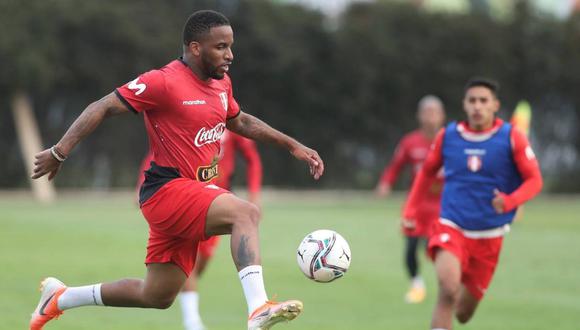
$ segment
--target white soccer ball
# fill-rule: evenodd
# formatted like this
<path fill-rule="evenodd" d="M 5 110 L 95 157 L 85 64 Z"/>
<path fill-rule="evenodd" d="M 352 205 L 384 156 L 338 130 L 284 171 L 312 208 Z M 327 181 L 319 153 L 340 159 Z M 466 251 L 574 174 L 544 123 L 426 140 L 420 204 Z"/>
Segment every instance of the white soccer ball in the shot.
<path fill-rule="evenodd" d="M 318 282 L 330 282 L 343 276 L 350 266 L 351 258 L 351 253 L 350 248 L 346 240 L 339 234 L 331 230 L 316 230 L 305 237 L 300 244 L 297 251 L 297 261 L 300 268 L 307 277 Z"/>

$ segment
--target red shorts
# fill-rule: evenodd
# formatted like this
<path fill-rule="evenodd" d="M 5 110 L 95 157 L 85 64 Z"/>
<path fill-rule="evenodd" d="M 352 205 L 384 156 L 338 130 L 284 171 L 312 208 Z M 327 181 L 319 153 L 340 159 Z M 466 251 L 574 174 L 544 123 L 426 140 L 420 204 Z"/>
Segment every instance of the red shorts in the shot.
<path fill-rule="evenodd" d="M 439 199 L 434 202 L 424 202 L 421 207 L 417 208 L 416 213 L 416 217 L 413 222 L 414 227 L 407 227 L 403 225 L 402 230 L 404 235 L 410 237 L 421 237 L 428 238 L 432 235 L 433 231 L 434 224 L 438 222 L 440 209 L 439 203 Z"/>
<path fill-rule="evenodd" d="M 199 242 L 206 239 L 205 232 L 206 218 L 209 207 L 216 197 L 228 191 L 212 184 L 204 183 L 185 178 L 177 178 L 167 183 L 156 192 L 141 206 L 141 210 L 149 225 L 149 238 L 147 248 L 146 264 L 155 263 L 173 263 L 180 267 L 188 277 L 195 263 Z"/>
<path fill-rule="evenodd" d="M 212 236 L 207 239 L 207 240 L 200 242 L 198 248 L 198 252 L 200 256 L 206 259 L 207 259 L 211 258 L 214 254 L 217 247 L 220 241 L 220 236 Z"/>
<path fill-rule="evenodd" d="M 428 249 L 428 254 L 432 260 L 435 260 L 436 253 L 439 248 L 444 249 L 455 255 L 459 260 L 461 264 L 461 281 L 463 284 L 476 299 L 481 300 L 491 281 L 498 262 L 503 240 L 503 236 L 491 238 L 480 238 L 476 239 L 465 237 L 461 231 L 455 228 L 437 222 L 433 235 L 429 240 Z"/>

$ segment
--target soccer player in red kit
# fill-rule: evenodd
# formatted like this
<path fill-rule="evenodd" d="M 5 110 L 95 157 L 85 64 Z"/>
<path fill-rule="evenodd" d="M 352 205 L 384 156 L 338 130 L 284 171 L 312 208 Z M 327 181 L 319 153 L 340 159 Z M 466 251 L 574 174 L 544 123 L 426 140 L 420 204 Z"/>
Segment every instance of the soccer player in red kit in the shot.
<path fill-rule="evenodd" d="M 434 260 L 439 286 L 439 293 L 432 319 L 431 328 L 439 330 L 452 328 L 454 312 L 460 324 L 470 320 L 492 279 L 500 254 L 503 237 L 507 232 L 518 207 L 539 193 L 543 184 L 538 163 L 526 137 L 521 131 L 495 117 L 500 105 L 497 94 L 499 87 L 494 81 L 475 77 L 466 84 L 463 105 L 467 117 L 467 121 L 451 123 L 437 134 L 434 144 L 413 185 L 405 213 L 408 218 L 416 218 L 422 191 L 428 188 L 429 178 L 433 178 L 443 166 L 445 183 L 442 195 L 440 216 L 428 245 L 428 254 Z"/>
<path fill-rule="evenodd" d="M 88 106 L 75 121 L 58 143 L 52 147 L 37 154 L 32 179 L 47 175 L 52 180 L 75 145 L 94 130 L 106 117 L 131 112 L 143 113 L 153 159 L 140 192 L 140 208 L 149 226 L 149 237 L 145 262 L 147 271 L 145 279 L 122 279 L 117 281 L 77 287 L 68 287 L 55 278 L 49 277 L 43 281 L 40 301 L 30 320 L 30 330 L 40 330 L 49 321 L 59 316 L 67 309 L 89 305 L 167 309 L 172 304 L 193 268 L 199 242 L 216 235 L 231 234 L 231 254 L 239 275 L 248 308 L 248 330 L 268 329 L 278 322 L 294 319 L 303 309 L 302 302 L 295 300 L 276 302 L 268 300 L 263 281 L 258 235 L 259 209 L 253 204 L 241 199 L 210 182 L 219 175 L 217 166 L 221 137 L 226 129 L 256 140 L 277 144 L 287 149 L 294 157 L 307 163 L 314 178 L 318 179 L 323 174 L 324 165 L 317 152 L 301 144 L 294 139 L 272 128 L 260 120 L 241 111 L 234 97 L 228 71 L 233 59 L 233 31 L 227 18 L 221 14 L 213 11 L 198 11 L 191 15 L 185 25 L 183 35 L 183 57 L 168 64 L 162 68 L 145 73 Z"/>
<path fill-rule="evenodd" d="M 412 170 L 412 178 L 414 179 L 426 157 L 435 136 L 444 123 L 445 117 L 444 105 L 438 97 L 432 95 L 428 95 L 419 100 L 417 115 L 420 128 L 405 135 L 398 144 L 392 160 L 384 170 L 376 189 L 377 194 L 381 197 L 389 195 L 394 184 L 405 166 L 409 165 Z M 425 299 L 426 291 L 424 282 L 419 273 L 419 266 L 417 252 L 420 243 L 425 243 L 430 235 L 432 226 L 438 218 L 439 214 L 440 194 L 442 187 L 442 180 L 441 176 L 432 179 L 429 189 L 423 191 L 424 196 L 421 200 L 420 212 L 415 219 L 402 219 L 401 223 L 402 231 L 406 239 L 405 250 L 405 263 L 411 283 L 410 287 L 405 296 L 405 301 L 409 303 L 420 303 Z"/>

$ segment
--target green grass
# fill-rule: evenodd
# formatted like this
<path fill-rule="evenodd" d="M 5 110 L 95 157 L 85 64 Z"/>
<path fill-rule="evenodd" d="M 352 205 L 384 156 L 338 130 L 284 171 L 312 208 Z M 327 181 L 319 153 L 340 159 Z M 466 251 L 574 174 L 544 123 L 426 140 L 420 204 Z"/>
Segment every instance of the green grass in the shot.
<path fill-rule="evenodd" d="M 279 329 L 428 329 L 436 289 L 432 266 L 423 259 L 422 269 L 428 285 L 428 300 L 420 305 L 406 305 L 401 301 L 408 285 L 402 267 L 402 240 L 397 227 L 401 198 L 380 201 L 360 195 L 342 195 L 332 199 L 327 196 L 304 195 L 299 198 L 275 199 L 265 202 L 261 233 L 263 262 L 268 293 L 282 298 L 299 298 L 305 302 L 305 312 L 300 318 Z M 2 196 L 0 203 L 0 289 L 0 329 L 24 329 L 39 296 L 37 289 L 39 279 L 53 274 L 72 286 L 112 280 L 124 277 L 142 277 L 145 269 L 143 263 L 147 233 L 146 224 L 129 195 L 93 195 L 89 198 L 80 196 L 62 198 L 54 205 L 44 206 L 21 197 Z M 580 305 L 580 204 L 576 196 L 563 197 L 544 197 L 531 203 L 526 207 L 523 221 L 516 223 L 507 237 L 498 270 L 486 297 L 471 324 L 457 328 L 470 329 L 578 329 Z M 245 304 L 236 272 L 231 262 L 226 238 L 201 282 L 201 312 L 205 322 L 211 330 L 243 329 L 245 325 Z M 303 276 L 296 265 L 295 252 L 297 245 L 306 233 L 319 228 L 329 228 L 340 232 L 350 243 L 353 256 L 351 268 L 345 277 L 334 283 L 320 284 L 312 282 Z M 46 329 L 114 329 L 118 330 L 145 329 L 181 329 L 180 309 L 176 304 L 167 311 L 91 307 L 68 311 L 61 319 L 49 325 Z"/>

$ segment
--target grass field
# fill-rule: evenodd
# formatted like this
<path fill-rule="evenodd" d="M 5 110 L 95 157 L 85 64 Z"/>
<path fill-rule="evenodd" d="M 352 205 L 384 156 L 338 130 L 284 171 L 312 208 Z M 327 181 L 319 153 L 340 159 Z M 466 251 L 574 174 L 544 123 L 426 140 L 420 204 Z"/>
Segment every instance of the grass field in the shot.
<path fill-rule="evenodd" d="M 398 229 L 399 197 L 384 201 L 378 201 L 363 195 L 349 194 L 330 196 L 310 193 L 266 199 L 264 206 L 264 218 L 261 229 L 263 261 L 268 292 L 281 298 L 299 298 L 305 302 L 305 312 L 299 319 L 278 329 L 428 329 L 435 293 L 434 275 L 430 264 L 423 262 L 423 272 L 428 284 L 428 300 L 421 305 L 407 305 L 401 300 L 408 285 L 401 266 L 402 242 Z M 129 194 L 93 195 L 80 194 L 62 198 L 54 205 L 43 206 L 24 198 L 3 194 L 0 199 L 0 289 L 0 329 L 24 329 L 39 296 L 37 289 L 39 279 L 52 274 L 70 285 L 80 285 L 126 277 L 141 277 L 144 273 L 143 261 L 147 227 Z M 516 223 L 507 237 L 498 270 L 490 289 L 472 323 L 459 329 L 580 329 L 580 205 L 578 196 L 562 197 L 544 197 L 531 203 L 526 207 L 523 221 Z M 237 275 L 229 256 L 229 239 L 225 238 L 201 283 L 201 312 L 209 330 L 245 329 L 245 304 Z M 304 277 L 296 266 L 295 249 L 305 234 L 319 228 L 336 229 L 350 242 L 353 256 L 351 268 L 344 278 L 329 284 L 314 283 Z M 176 304 L 166 311 L 91 307 L 68 311 L 61 319 L 50 324 L 46 329 L 113 329 L 117 330 L 148 329 L 182 329 L 179 308 Z"/>

